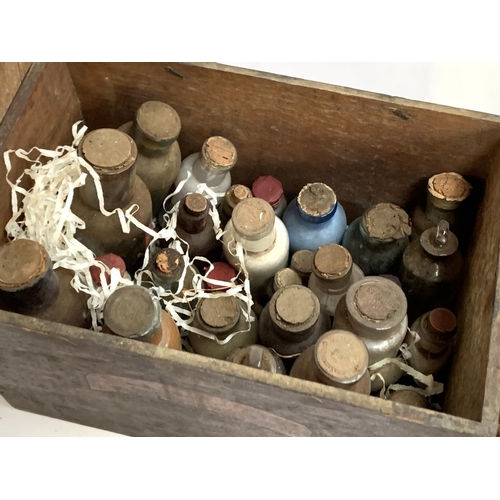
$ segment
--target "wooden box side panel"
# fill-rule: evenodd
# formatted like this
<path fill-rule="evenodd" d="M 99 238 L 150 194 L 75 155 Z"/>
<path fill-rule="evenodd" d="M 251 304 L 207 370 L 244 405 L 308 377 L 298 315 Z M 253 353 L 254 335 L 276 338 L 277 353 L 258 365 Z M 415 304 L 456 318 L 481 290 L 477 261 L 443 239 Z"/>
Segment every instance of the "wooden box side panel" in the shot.
<path fill-rule="evenodd" d="M 66 65 L 62 63 L 33 63 L 19 89 L 0 126 L 0 227 L 4 228 L 11 215 L 11 189 L 5 179 L 6 169 L 3 155 L 4 151 L 22 149 L 28 151 L 35 146 L 42 148 L 53 149 L 60 145 L 71 144 L 72 139 L 71 132 L 71 125 L 81 118 L 81 110 L 79 101 Z M 20 176 L 24 169 L 29 167 L 29 163 L 12 154 L 10 156 L 12 167 L 9 179 L 13 182 Z M 0 237 L 0 244 L 6 243 L 6 234 L 2 231 Z"/>
<path fill-rule="evenodd" d="M 8 62 L 0 62 L 0 123 L 1 123 L 5 115 L 29 68 L 32 63 Z"/>

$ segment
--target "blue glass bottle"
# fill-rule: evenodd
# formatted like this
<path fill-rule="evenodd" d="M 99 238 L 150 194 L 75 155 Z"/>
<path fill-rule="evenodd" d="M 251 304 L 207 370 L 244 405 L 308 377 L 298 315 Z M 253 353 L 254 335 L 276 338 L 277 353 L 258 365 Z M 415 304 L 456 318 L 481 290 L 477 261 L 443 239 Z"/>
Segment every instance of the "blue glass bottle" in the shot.
<path fill-rule="evenodd" d="M 293 199 L 287 208 L 283 216 L 283 221 L 288 231 L 290 239 L 290 253 L 303 249 L 316 251 L 320 246 L 331 243 L 340 244 L 347 226 L 346 214 L 342 206 L 337 200 L 336 194 L 330 187 L 322 183 L 310 183 L 303 187 L 297 198 Z"/>

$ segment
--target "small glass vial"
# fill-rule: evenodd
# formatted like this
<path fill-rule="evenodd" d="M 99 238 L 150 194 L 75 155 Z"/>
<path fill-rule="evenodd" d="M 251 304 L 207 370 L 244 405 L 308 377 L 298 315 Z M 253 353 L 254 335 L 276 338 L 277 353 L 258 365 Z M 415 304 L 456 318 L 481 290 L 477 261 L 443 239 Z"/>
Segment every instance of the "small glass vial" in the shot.
<path fill-rule="evenodd" d="M 449 229 L 448 221 L 441 221 L 438 226 L 424 231 L 418 241 L 413 241 L 406 249 L 403 255 L 400 276 L 403 288 L 408 300 L 409 317 L 414 319 L 427 311 L 437 307 L 445 307 L 449 308 L 452 304 L 459 284 L 463 266 L 463 259 L 458 247 L 458 239 Z"/>
<path fill-rule="evenodd" d="M 121 277 L 127 279 L 132 280 L 129 274 L 126 270 L 126 266 L 124 261 L 121 257 L 114 254 L 104 254 L 106 255 L 97 256 L 96 260 L 102 263 L 110 269 L 118 269 Z M 96 266 L 91 266 L 89 270 L 93 281 L 96 285 L 100 286 L 102 285 L 101 276 L 101 269 Z M 104 271 L 104 278 L 105 282 L 109 285 L 111 280 L 110 274 L 106 271 Z"/>
<path fill-rule="evenodd" d="M 274 276 L 267 281 L 256 294 L 255 299 L 258 304 L 263 308 L 271 299 L 274 293 L 279 289 L 285 286 L 293 284 L 302 285 L 302 280 L 298 274 L 290 268 L 283 268 L 276 272 Z"/>
<path fill-rule="evenodd" d="M 243 302 L 232 296 L 227 297 L 205 298 L 200 300 L 196 309 L 192 326 L 206 332 L 214 335 L 221 341 L 225 340 L 231 334 L 239 332 L 224 344 L 220 344 L 214 340 L 193 332 L 188 332 L 188 339 L 195 353 L 217 359 L 225 359 L 235 348 L 256 344 L 258 340 L 258 323 L 256 317 L 253 321 L 248 322 L 242 312 Z"/>
<path fill-rule="evenodd" d="M 456 234 L 460 227 L 463 204 L 470 194 L 472 187 L 460 174 L 453 172 L 445 172 L 433 176 L 429 178 L 427 186 L 427 197 L 425 207 L 418 205 L 415 209 L 412 215 L 412 240 L 418 240 L 424 231 L 438 225 L 441 220 L 447 221 L 452 231 Z"/>
<path fill-rule="evenodd" d="M 322 245 L 330 243 L 341 243 L 347 224 L 345 212 L 342 206 L 337 200 L 336 194 L 330 187 L 322 183 L 311 183 L 303 187 L 297 198 L 293 199 L 283 215 L 283 220 L 288 231 L 290 240 L 290 253 L 303 249 L 315 251 Z"/>
<path fill-rule="evenodd" d="M 420 337 L 419 342 L 413 343 L 413 339 L 409 333 L 405 341 L 408 343 L 411 356 L 407 361 L 408 365 L 425 375 L 435 375 L 439 374 L 445 365 L 451 353 L 453 341 L 456 333 L 457 322 L 453 313 L 445 308 L 437 308 L 428 312 L 416 319 L 412 325 L 411 330 L 417 333 Z"/>
<path fill-rule="evenodd" d="M 390 203 L 380 203 L 370 208 L 363 216 L 356 219 L 348 226 L 343 238 L 343 246 L 347 248 L 351 254 L 353 260 L 362 270 L 367 275 L 397 274 L 400 266 L 402 255 L 410 240 L 411 228 L 410 220 L 407 213 L 398 206 Z"/>
<path fill-rule="evenodd" d="M 282 221 L 276 217 L 272 208 L 266 201 L 258 198 L 250 198 L 242 201 L 234 207 L 232 219 L 227 224 L 223 238 L 223 247 L 224 255 L 229 264 L 239 270 L 240 264 L 239 258 L 236 253 L 237 242 L 241 244 L 244 255 L 244 264 L 248 272 L 252 294 L 262 286 L 279 270 L 287 266 L 289 253 L 289 241 L 287 231 Z"/>
<path fill-rule="evenodd" d="M 37 242 L 25 239 L 16 239 L 0 247 L 0 300 L 2 304 L 2 308 L 13 312 L 72 326 L 83 328 L 91 328 L 91 318 L 87 303 L 89 296 L 82 292 L 77 292 L 71 285 L 71 281 L 74 276 L 74 272 L 63 268 L 53 269 L 50 257 L 44 247 Z"/>
<path fill-rule="evenodd" d="M 170 248 L 160 249 L 153 255 L 151 263 L 149 267 L 155 285 L 160 286 L 165 290 L 170 291 L 176 295 L 184 295 L 185 291 L 193 289 L 193 280 L 196 270 L 190 266 L 187 269 L 184 278 L 182 290 L 178 293 L 179 282 L 182 276 L 185 266 L 183 257 L 177 250 Z"/>
<path fill-rule="evenodd" d="M 182 162 L 180 171 L 174 183 L 176 189 L 182 181 L 188 178 L 188 172 L 192 173 L 190 177 L 183 186 L 180 191 L 169 200 L 169 206 L 171 207 L 181 200 L 185 195 L 196 191 L 198 184 L 206 184 L 211 190 L 215 192 L 219 203 L 223 201 L 226 191 L 231 187 L 231 170 L 234 166 L 237 160 L 237 154 L 235 146 L 226 138 L 219 136 L 214 136 L 207 139 L 202 146 L 201 152 L 192 154 L 185 158 Z"/>
<path fill-rule="evenodd" d="M 346 294 L 339 301 L 333 323 L 333 328 L 351 331 L 363 340 L 368 349 L 370 366 L 383 359 L 396 357 L 407 331 L 408 323 L 406 298 L 401 288 L 391 281 L 381 277 L 365 277 L 351 286 Z"/>
<path fill-rule="evenodd" d="M 138 209 L 133 216 L 145 226 L 149 226 L 152 220 L 152 207 L 151 196 L 146 185 L 136 174 L 137 146 L 130 136 L 120 131 L 113 129 L 99 129 L 86 134 L 78 146 L 78 154 L 92 166 L 101 180 L 105 209 L 110 212 L 120 207 L 124 212 L 134 205 L 138 205 Z M 113 253 L 123 258 L 129 270 L 132 274 L 141 266 L 146 247 L 146 240 L 144 231 L 131 223 L 129 234 L 123 232 L 118 213 L 108 217 L 100 212 L 99 203 L 94 181 L 89 174 L 84 185 L 76 190 L 71 210 L 85 222 L 85 229 L 76 231 L 76 237 L 97 255 L 104 253 Z"/>
<path fill-rule="evenodd" d="M 410 389 L 406 390 L 399 390 L 392 393 L 387 399 L 391 401 L 408 405 L 421 408 L 430 409 L 430 406 L 425 397 L 424 397 L 413 390 Z"/>
<path fill-rule="evenodd" d="M 137 174 L 144 182 L 151 193 L 153 210 L 155 216 L 161 208 L 163 202 L 180 170 L 181 162 L 181 152 L 177 141 L 181 128 L 181 122 L 178 114 L 172 107 L 165 103 L 158 101 L 147 101 L 138 108 L 133 122 L 128 122 L 118 128 L 132 137 L 137 145 L 138 151 L 136 163 Z"/>
<path fill-rule="evenodd" d="M 290 267 L 302 278 L 304 286 L 308 286 L 309 278 L 312 272 L 312 265 L 315 252 L 305 249 L 294 252 L 291 258 L 291 262 Z"/>
<path fill-rule="evenodd" d="M 137 340 L 159 346 L 177 350 L 181 350 L 181 343 L 179 331 L 171 316 L 165 311 L 161 309 L 159 301 L 154 299 L 146 289 L 139 286 L 133 285 L 120 288 L 113 292 L 107 300 L 103 311 L 104 331 L 124 338 Z"/>
<path fill-rule="evenodd" d="M 319 300 L 321 305 L 325 307 L 329 315 L 333 317 L 337 306 L 341 298 L 347 291 L 352 284 L 364 278 L 364 274 L 356 264 L 353 264 L 351 256 L 348 250 L 341 246 L 336 244 L 328 244 L 320 247 L 315 253 L 312 267 L 313 271 L 309 279 L 308 287 L 315 293 Z"/>
<path fill-rule="evenodd" d="M 220 207 L 219 212 L 220 217 L 221 227 L 225 227 L 231 218 L 233 210 L 238 203 L 245 199 L 253 197 L 251 190 L 247 187 L 241 184 L 237 184 L 231 186 L 227 191 L 223 200 Z"/>
<path fill-rule="evenodd" d="M 287 206 L 287 202 L 284 193 L 282 184 L 279 180 L 272 176 L 268 175 L 269 176 L 261 176 L 256 179 L 252 185 L 252 192 L 254 197 L 263 199 L 269 203 L 272 206 L 276 216 L 281 218 Z"/>
<path fill-rule="evenodd" d="M 339 330 L 332 330 L 321 336 L 315 345 L 308 347 L 295 362 L 290 372 L 290 376 L 323 384 L 366 395 L 370 395 L 370 379 L 368 371 L 368 354 L 365 344 L 351 332 Z"/>
<path fill-rule="evenodd" d="M 271 373 L 286 374 L 285 366 L 280 358 L 270 350 L 260 345 L 251 345 L 249 346 L 241 347 L 234 350 L 226 359 L 226 361 L 255 368 L 266 371 Z"/>
<path fill-rule="evenodd" d="M 214 262 L 212 271 L 208 272 L 205 276 L 210 279 L 226 282 L 234 281 L 237 275 L 236 271 L 233 267 L 228 264 L 224 262 Z M 229 288 L 214 283 L 204 282 L 204 288 L 216 292 L 224 292 Z"/>
<path fill-rule="evenodd" d="M 289 285 L 279 289 L 273 296 L 262 312 L 260 319 L 260 326 L 259 335 L 263 345 L 274 350 L 282 358 L 292 360 L 299 356 L 307 347 L 314 345 L 320 336 L 331 328 L 331 320 L 325 309 L 321 307 L 318 299 L 311 290 L 301 285 Z"/>

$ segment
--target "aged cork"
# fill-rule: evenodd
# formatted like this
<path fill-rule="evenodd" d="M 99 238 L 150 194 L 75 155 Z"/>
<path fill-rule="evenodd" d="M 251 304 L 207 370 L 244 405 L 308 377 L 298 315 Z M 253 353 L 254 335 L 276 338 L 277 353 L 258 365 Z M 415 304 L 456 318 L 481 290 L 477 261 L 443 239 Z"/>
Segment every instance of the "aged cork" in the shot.
<path fill-rule="evenodd" d="M 205 159 L 211 166 L 218 167 L 222 169 L 230 169 L 236 163 L 237 155 L 235 146 L 226 138 L 219 136 L 214 136 L 207 139 L 203 145 L 202 149 L 202 153 Z"/>
<path fill-rule="evenodd" d="M 327 244 L 319 248 L 315 253 L 313 263 L 316 270 L 322 278 L 329 279 L 339 278 L 345 276 L 352 267 L 352 258 L 348 250 L 341 246 L 336 244 Z"/>
<path fill-rule="evenodd" d="M 31 240 L 21 239 L 17 239 L 0 247 L 0 287 L 6 289 L 15 288 L 29 284 L 43 274 L 47 270 L 48 255 L 44 247 L 37 242 Z"/>
<path fill-rule="evenodd" d="M 359 287 L 354 296 L 355 305 L 360 314 L 367 319 L 374 321 L 383 321 L 392 318 L 400 309 L 402 305 L 399 295 L 394 290 L 382 283 L 367 283 Z"/>
<path fill-rule="evenodd" d="M 460 174 L 452 172 L 446 172 L 444 173 L 436 174 L 429 179 L 428 184 L 428 190 L 431 195 L 441 200 L 459 202 L 464 201 L 469 195 L 472 187 Z"/>
<path fill-rule="evenodd" d="M 396 205 L 389 203 L 379 203 L 366 212 L 364 216 L 364 223 L 367 231 L 370 237 L 386 241 L 392 241 L 407 237 L 411 234 L 411 224 L 409 216 L 403 209 Z"/>
<path fill-rule="evenodd" d="M 314 301 L 309 292 L 305 287 L 299 286 L 291 286 L 284 289 L 276 300 L 275 309 L 279 319 L 289 324 L 296 325 L 304 323 L 314 314 L 316 309 Z"/>
<path fill-rule="evenodd" d="M 230 296 L 228 297 L 220 297 L 212 299 L 202 299 L 199 306 L 200 308 L 199 312 L 201 320 L 208 326 L 212 328 L 231 328 L 237 321 L 240 313 L 237 299 Z"/>
<path fill-rule="evenodd" d="M 312 216 L 323 216 L 331 212 L 337 202 L 337 198 L 335 193 L 330 187 L 323 183 L 310 183 L 303 187 L 298 196 L 297 201 L 299 206 L 302 210 L 305 213 Z"/>
<path fill-rule="evenodd" d="M 149 139 L 156 142 L 165 141 L 177 138 L 181 129 L 181 121 L 179 116 L 175 110 L 167 104 L 159 101 L 148 101 L 141 105 L 136 114 L 136 122 L 144 135 Z"/>
<path fill-rule="evenodd" d="M 168 248 L 163 250 L 156 256 L 155 261 L 155 265 L 157 269 L 161 272 L 166 275 L 174 275 L 182 264 L 182 258 L 180 254 L 172 249 Z"/>

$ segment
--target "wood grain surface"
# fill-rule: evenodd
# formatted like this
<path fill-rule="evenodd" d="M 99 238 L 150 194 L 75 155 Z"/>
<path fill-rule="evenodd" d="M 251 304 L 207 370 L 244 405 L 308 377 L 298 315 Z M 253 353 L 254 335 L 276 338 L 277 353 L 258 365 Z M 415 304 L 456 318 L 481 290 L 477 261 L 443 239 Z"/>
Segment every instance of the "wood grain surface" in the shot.
<path fill-rule="evenodd" d="M 14 62 L 0 62 L 0 123 L 2 122 L 3 118 L 27 72 L 31 64 L 32 63 Z"/>

